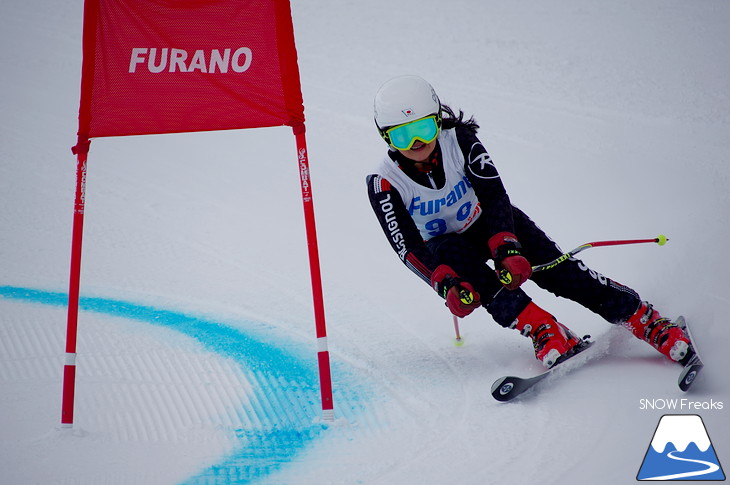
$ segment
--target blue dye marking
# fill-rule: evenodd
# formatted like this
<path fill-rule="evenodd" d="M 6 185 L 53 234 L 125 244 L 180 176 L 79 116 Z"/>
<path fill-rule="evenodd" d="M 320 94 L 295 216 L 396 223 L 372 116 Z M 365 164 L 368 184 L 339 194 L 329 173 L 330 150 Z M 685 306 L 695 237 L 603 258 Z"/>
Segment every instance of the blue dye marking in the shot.
<path fill-rule="evenodd" d="M 234 431 L 240 445 L 220 463 L 183 482 L 187 484 L 245 484 L 265 477 L 290 461 L 327 428 L 326 424 L 317 422 L 320 403 L 318 373 L 311 359 L 305 360 L 239 329 L 195 316 L 119 300 L 91 297 L 80 297 L 79 309 L 139 321 L 170 328 L 194 339 L 206 349 L 234 360 L 240 364 L 242 370 L 254 385 L 254 395 L 250 397 L 250 408 L 236 410 L 243 422 L 258 423 L 250 429 L 238 429 Z M 0 285 L 0 297 L 15 299 L 55 306 L 67 306 L 68 295 L 63 293 Z M 351 392 L 347 396 L 335 395 L 347 402 L 355 402 L 360 399 Z"/>

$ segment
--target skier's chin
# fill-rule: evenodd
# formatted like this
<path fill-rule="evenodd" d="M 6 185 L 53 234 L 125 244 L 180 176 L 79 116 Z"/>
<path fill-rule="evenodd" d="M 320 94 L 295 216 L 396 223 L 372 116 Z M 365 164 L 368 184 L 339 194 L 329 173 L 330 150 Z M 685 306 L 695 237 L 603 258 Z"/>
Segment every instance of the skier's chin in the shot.
<path fill-rule="evenodd" d="M 435 147 L 436 142 L 435 141 L 428 144 L 418 141 L 408 150 L 401 150 L 402 154 L 411 160 L 415 162 L 421 162 L 429 158 Z"/>

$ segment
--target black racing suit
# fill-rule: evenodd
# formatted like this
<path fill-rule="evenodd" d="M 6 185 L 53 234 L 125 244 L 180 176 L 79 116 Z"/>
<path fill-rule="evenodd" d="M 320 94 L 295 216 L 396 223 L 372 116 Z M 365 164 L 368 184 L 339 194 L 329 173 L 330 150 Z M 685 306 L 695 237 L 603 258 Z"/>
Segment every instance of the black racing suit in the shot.
<path fill-rule="evenodd" d="M 487 241 L 495 234 L 506 231 L 515 234 L 522 246 L 522 253 L 532 265 L 546 263 L 562 255 L 563 251 L 523 212 L 512 205 L 491 159 L 472 128 L 459 124 L 455 127 L 457 140 L 464 157 L 464 173 L 473 186 L 482 208 L 482 215 L 463 233 L 447 233 L 424 241 L 398 191 L 383 176 L 375 174 L 367 176 L 368 193 L 372 207 L 389 242 L 406 266 L 430 285 L 431 274 L 439 264 L 446 264 L 455 270 L 462 279 L 471 283 L 481 296 L 482 304 L 498 324 L 509 327 L 532 299 L 520 288 L 512 291 L 503 287 L 494 270 L 486 264 L 491 257 Z M 635 291 L 589 269 L 579 260 L 572 258 L 551 269 L 533 273 L 531 279 L 539 286 L 559 296 L 573 300 L 598 314 L 611 323 L 621 323 L 636 311 L 640 303 L 640 297 Z M 413 183 L 432 188 L 442 188 L 445 180 L 441 149 L 438 143 L 430 161 L 431 171 L 420 172 L 411 161 L 396 151 L 389 151 L 388 156 L 408 177 Z M 467 166 L 477 161 L 490 172 L 488 177 L 477 177 Z"/>

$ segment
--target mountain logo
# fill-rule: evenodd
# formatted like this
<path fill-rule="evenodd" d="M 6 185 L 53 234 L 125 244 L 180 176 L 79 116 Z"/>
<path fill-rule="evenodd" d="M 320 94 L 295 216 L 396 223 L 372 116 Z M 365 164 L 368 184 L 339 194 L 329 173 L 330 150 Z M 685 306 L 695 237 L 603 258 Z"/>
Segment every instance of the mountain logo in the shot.
<path fill-rule="evenodd" d="M 697 415 L 663 415 L 660 420 L 636 478 L 641 481 L 666 481 L 671 480 L 722 481 L 726 478 L 701 417 Z"/>

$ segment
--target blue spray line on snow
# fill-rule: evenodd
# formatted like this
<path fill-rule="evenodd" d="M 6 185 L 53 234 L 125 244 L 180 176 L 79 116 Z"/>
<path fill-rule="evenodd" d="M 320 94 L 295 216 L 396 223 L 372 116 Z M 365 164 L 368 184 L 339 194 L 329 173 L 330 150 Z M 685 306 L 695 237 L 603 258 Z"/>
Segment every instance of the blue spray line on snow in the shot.
<path fill-rule="evenodd" d="M 170 328 L 196 340 L 206 349 L 237 361 L 253 385 L 255 394 L 250 397 L 250 408 L 236 410 L 242 422 L 255 423 L 250 429 L 233 430 L 241 444 L 222 462 L 187 480 L 185 484 L 204 483 L 208 485 L 233 483 L 242 484 L 251 482 L 269 475 L 291 460 L 328 426 L 316 420 L 319 413 L 319 389 L 317 371 L 313 362 L 308 361 L 241 330 L 195 316 L 119 300 L 91 297 L 80 297 L 79 309 L 134 320 Z M 14 299 L 55 306 L 67 306 L 68 294 L 20 287 L 0 286 L 0 297 Z M 358 397 L 352 394 L 342 401 L 359 401 Z"/>

